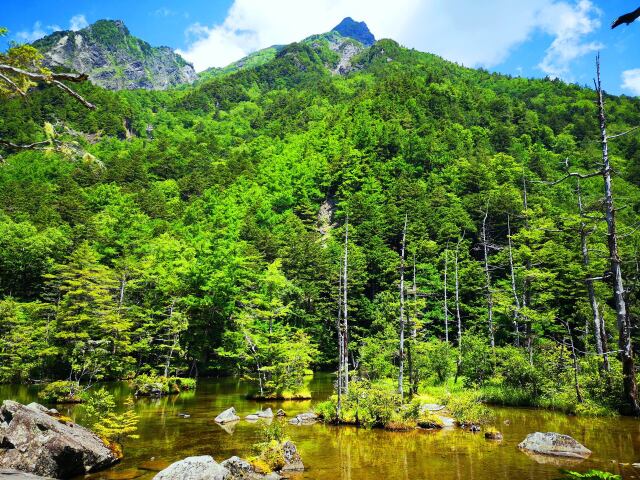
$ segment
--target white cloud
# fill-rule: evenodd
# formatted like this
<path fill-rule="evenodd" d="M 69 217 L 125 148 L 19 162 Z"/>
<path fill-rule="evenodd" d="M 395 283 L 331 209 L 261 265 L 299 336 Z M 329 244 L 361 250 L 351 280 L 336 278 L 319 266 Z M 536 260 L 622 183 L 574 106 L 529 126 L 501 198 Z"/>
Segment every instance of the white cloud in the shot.
<path fill-rule="evenodd" d="M 365 21 L 377 38 L 392 38 L 407 46 L 434 53 L 469 66 L 491 67 L 503 62 L 516 47 L 529 39 L 536 31 L 553 35 L 553 41 L 540 65 L 556 74 L 565 74 L 571 60 L 600 46 L 593 43 L 585 43 L 584 38 L 598 27 L 597 10 L 587 0 L 494 0 L 490 2 L 480 2 L 476 0 L 395 0 L 390 7 L 388 0 L 262 0 L 235 0 L 223 22 L 212 26 L 194 25 L 188 30 L 189 46 L 179 53 L 192 62 L 198 71 L 214 66 L 223 66 L 255 50 L 275 44 L 286 44 L 316 33 L 328 31 L 346 16 Z"/>
<path fill-rule="evenodd" d="M 177 12 L 174 11 L 166 7 L 161 7 L 157 9 L 152 13 L 156 16 L 166 17 L 175 16 Z"/>
<path fill-rule="evenodd" d="M 622 72 L 622 88 L 628 90 L 634 95 L 640 95 L 640 68 L 628 70 Z"/>
<path fill-rule="evenodd" d="M 30 43 L 43 37 L 48 33 L 42 26 L 41 22 L 38 21 L 34 23 L 32 30 L 28 31 L 20 31 L 16 33 L 16 38 L 21 42 L 25 42 Z"/>
<path fill-rule="evenodd" d="M 70 30 L 75 31 L 80 30 L 87 27 L 89 24 L 84 14 L 78 14 L 73 16 L 70 20 Z"/>
<path fill-rule="evenodd" d="M 539 66 L 544 72 L 553 77 L 566 77 L 569 72 L 571 61 L 588 53 L 601 50 L 605 46 L 599 42 L 585 42 L 583 38 L 600 28 L 599 16 L 601 12 L 588 0 L 580 0 L 575 7 L 562 3 L 554 5 L 543 13 L 543 29 L 555 37 L 544 58 Z"/>

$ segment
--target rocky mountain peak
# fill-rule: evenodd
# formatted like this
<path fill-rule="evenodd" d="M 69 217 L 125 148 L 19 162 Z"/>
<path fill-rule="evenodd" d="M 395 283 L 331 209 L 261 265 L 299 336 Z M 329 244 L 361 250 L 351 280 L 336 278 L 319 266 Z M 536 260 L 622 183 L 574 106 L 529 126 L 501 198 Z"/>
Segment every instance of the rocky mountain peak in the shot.
<path fill-rule="evenodd" d="M 346 37 L 354 39 L 366 46 L 372 46 L 376 41 L 374 36 L 370 31 L 367 25 L 364 21 L 358 22 L 350 17 L 346 17 L 335 27 L 331 30 L 337 32 Z"/>
<path fill-rule="evenodd" d="M 132 35 L 122 20 L 100 20 L 79 31 L 59 31 L 34 42 L 33 46 L 43 54 L 45 65 L 51 68 L 60 68 L 88 74 L 90 81 L 105 88 L 113 90 L 134 89 L 163 90 L 180 84 L 193 82 L 197 77 L 192 66 L 168 47 L 153 47 L 148 43 Z"/>

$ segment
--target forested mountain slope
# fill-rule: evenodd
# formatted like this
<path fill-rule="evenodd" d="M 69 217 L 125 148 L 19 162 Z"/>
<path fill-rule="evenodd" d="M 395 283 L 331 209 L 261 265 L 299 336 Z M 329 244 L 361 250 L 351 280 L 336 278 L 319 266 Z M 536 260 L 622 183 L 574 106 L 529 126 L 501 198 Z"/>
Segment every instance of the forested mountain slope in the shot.
<path fill-rule="evenodd" d="M 489 344 L 488 308 L 490 300 L 496 345 L 514 350 L 510 358 L 523 359 L 545 388 L 570 390 L 572 367 L 566 341 L 570 337 L 581 352 L 594 352 L 593 323 L 585 278 L 607 276 L 606 229 L 601 220 L 602 179 L 598 177 L 549 185 L 568 170 L 589 172 L 602 161 L 594 91 L 555 80 L 513 78 L 465 68 L 429 54 L 406 49 L 391 40 L 381 40 L 351 57 L 349 70 L 335 75 L 340 56 L 322 35 L 318 41 L 285 46 L 264 64 L 207 80 L 187 90 L 160 92 L 111 92 L 87 84 L 78 89 L 99 108 L 93 113 L 63 99 L 59 92 L 45 87 L 26 102 L 17 98 L 0 103 L 0 137 L 21 141 L 39 137 L 43 122 L 61 122 L 90 136 L 73 137 L 102 163 L 78 161 L 40 152 L 3 153 L 5 162 L 0 169 L 0 379 L 4 381 L 70 377 L 69 372 L 94 371 L 109 379 L 165 367 L 183 374 L 213 374 L 253 368 L 250 340 L 269 344 L 268 355 L 294 362 L 298 346 L 317 344 L 316 367 L 335 367 L 335 329 L 346 216 L 349 222 L 348 310 L 351 330 L 349 348 L 362 376 L 391 377 L 397 370 L 400 245 L 407 216 L 407 307 L 418 345 L 429 346 L 434 337 L 458 345 L 458 333 L 463 333 L 461 373 L 482 383 Z M 611 141 L 618 219 L 631 319 L 637 322 L 640 179 L 640 136 L 630 134 Z M 622 133 L 640 123 L 640 101 L 631 97 L 606 97 L 610 134 Z M 594 284 L 612 351 L 618 337 L 607 278 Z M 581 355 L 584 372 L 598 372 L 599 356 Z M 580 232 L 587 231 L 590 263 L 584 266 Z M 596 398 L 603 383 L 597 379 L 584 386 Z M 579 215 L 578 185 L 584 216 Z"/>

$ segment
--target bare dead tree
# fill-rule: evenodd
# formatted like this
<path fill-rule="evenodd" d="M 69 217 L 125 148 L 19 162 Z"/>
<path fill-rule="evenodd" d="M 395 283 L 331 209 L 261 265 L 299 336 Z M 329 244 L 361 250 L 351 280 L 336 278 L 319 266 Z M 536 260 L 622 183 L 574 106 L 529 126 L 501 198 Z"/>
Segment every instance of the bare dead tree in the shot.
<path fill-rule="evenodd" d="M 448 276 L 448 243 L 444 253 L 445 255 L 444 276 L 444 280 L 443 284 L 444 288 L 444 312 L 445 334 L 445 340 L 448 345 L 449 343 L 449 325 L 448 312 Z"/>
<path fill-rule="evenodd" d="M 594 334 L 596 350 L 597 354 L 603 357 L 603 369 L 608 372 L 609 368 L 608 355 L 603 346 L 603 339 L 606 335 L 605 327 L 603 319 L 600 313 L 600 309 L 595 291 L 594 280 L 589 274 L 588 270 L 590 265 L 590 257 L 588 245 L 588 238 L 589 234 L 585 220 L 580 183 L 579 178 L 577 181 L 577 197 L 580 219 L 580 232 L 581 244 L 582 262 L 586 272 L 586 276 L 585 280 L 591 309 L 594 328 Z M 588 323 L 585 328 L 585 332 L 587 331 Z"/>
<path fill-rule="evenodd" d="M 482 223 L 481 237 L 483 249 L 484 259 L 485 283 L 487 301 L 488 317 L 488 327 L 491 349 L 495 350 L 495 337 L 493 321 L 493 296 L 491 284 L 491 276 L 489 268 L 488 254 L 487 227 L 486 225 L 489 211 L 489 207 L 487 203 Z"/>
<path fill-rule="evenodd" d="M 343 341 L 343 362 L 344 376 L 343 383 L 344 393 L 348 395 L 349 383 L 349 369 L 348 346 L 348 264 L 348 232 L 349 226 L 348 213 L 345 222 L 344 260 L 343 269 Z"/>
<path fill-rule="evenodd" d="M 400 338 L 399 343 L 399 365 L 398 386 L 398 390 L 401 400 L 403 399 L 404 391 L 403 385 L 404 381 L 404 347 L 405 325 L 405 291 L 404 282 L 405 260 L 406 234 L 408 217 L 406 214 L 403 230 L 401 248 L 400 279 L 400 306 L 399 329 L 399 334 Z"/>
<path fill-rule="evenodd" d="M 607 240 L 610 268 L 610 276 L 612 285 L 614 305 L 618 330 L 618 338 L 620 357 L 622 364 L 624 413 L 632 414 L 636 416 L 640 416 L 640 406 L 638 399 L 634 354 L 631 338 L 631 326 L 627 308 L 622 270 L 622 262 L 619 252 L 616 219 L 616 210 L 614 201 L 612 179 L 612 169 L 609 156 L 606 114 L 605 105 L 600 73 L 600 57 L 599 54 L 596 58 L 596 77 L 594 81 L 598 111 L 598 116 L 602 154 L 602 161 L 598 170 L 587 174 L 570 172 L 562 178 L 554 183 L 559 183 L 571 177 L 588 178 L 599 176 L 603 177 L 604 195 L 603 206 L 607 228 Z"/>
<path fill-rule="evenodd" d="M 507 220 L 508 236 L 507 234 L 510 269 L 511 286 L 515 304 L 515 308 L 513 314 L 513 318 L 515 337 L 514 341 L 516 346 L 520 345 L 519 317 L 520 315 L 520 299 L 517 292 L 515 274 L 512 247 L 512 238 L 510 223 L 510 215 L 508 215 Z"/>

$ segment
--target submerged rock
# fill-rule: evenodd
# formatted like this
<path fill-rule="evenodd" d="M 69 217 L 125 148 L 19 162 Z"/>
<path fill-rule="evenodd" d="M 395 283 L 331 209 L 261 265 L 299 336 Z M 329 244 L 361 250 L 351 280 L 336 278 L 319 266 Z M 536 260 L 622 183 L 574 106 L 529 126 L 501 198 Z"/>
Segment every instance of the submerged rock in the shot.
<path fill-rule="evenodd" d="M 590 456 L 592 452 L 570 436 L 552 432 L 542 433 L 538 431 L 527 436 L 518 446 L 520 449 L 539 454 L 564 457 L 573 458 L 584 459 Z"/>
<path fill-rule="evenodd" d="M 119 460 L 115 453 L 94 433 L 78 424 L 64 421 L 50 413 L 45 407 L 33 405 L 29 407 L 6 399 L 0 407 L 0 468 L 12 469 L 43 476 L 66 478 L 82 475 L 111 466 Z"/>
<path fill-rule="evenodd" d="M 137 466 L 139 469 L 158 472 L 166 468 L 171 465 L 168 461 L 159 459 L 160 460 L 152 459 L 144 462 Z"/>
<path fill-rule="evenodd" d="M 189 457 L 174 463 L 154 476 L 152 480 L 227 480 L 229 477 L 229 470 L 219 464 L 210 456 L 196 456 Z"/>
<path fill-rule="evenodd" d="M 237 416 L 235 408 L 231 407 L 218 415 L 215 419 L 215 423 L 223 424 L 233 422 L 240 420 L 240 416 Z"/>
<path fill-rule="evenodd" d="M 251 414 L 249 415 L 248 415 L 244 418 L 248 421 L 256 421 L 260 419 L 259 415 L 255 414 Z"/>
<path fill-rule="evenodd" d="M 289 422 L 290 424 L 299 425 L 309 425 L 315 423 L 318 419 L 318 415 L 312 412 L 300 414 L 293 418 Z"/>
<path fill-rule="evenodd" d="M 496 430 L 497 431 L 486 431 L 484 435 L 486 439 L 490 440 L 494 440 L 498 441 L 503 440 L 503 436 L 502 433 Z"/>

